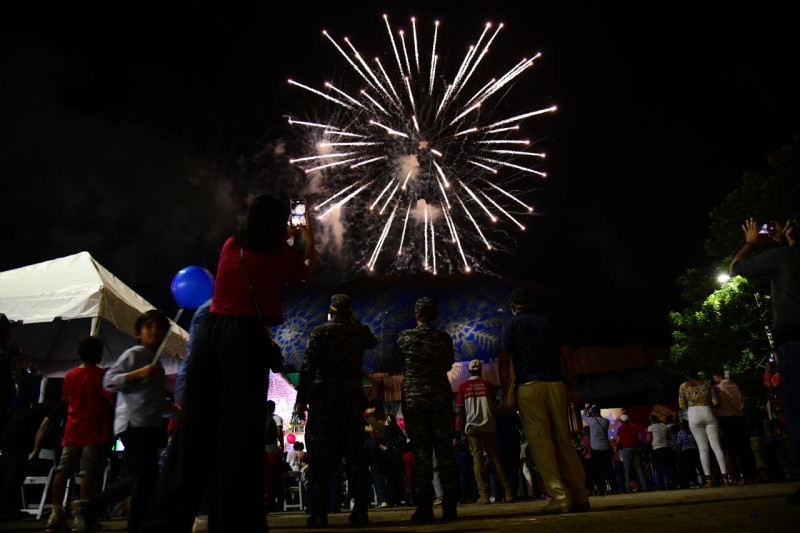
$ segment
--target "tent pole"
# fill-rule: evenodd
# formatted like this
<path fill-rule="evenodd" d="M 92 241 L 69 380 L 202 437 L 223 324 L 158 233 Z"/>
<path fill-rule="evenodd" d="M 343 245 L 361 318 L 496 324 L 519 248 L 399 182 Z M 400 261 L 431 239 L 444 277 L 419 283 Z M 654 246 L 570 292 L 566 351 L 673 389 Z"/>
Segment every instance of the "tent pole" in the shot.
<path fill-rule="evenodd" d="M 91 318 L 90 335 L 93 336 L 97 336 L 99 332 L 100 320 L 100 318 L 96 316 Z"/>
<path fill-rule="evenodd" d="M 157 363 L 167 343 L 172 328 L 172 324 L 170 324 L 166 334 L 157 351 L 151 364 Z M 182 314 L 184 309 L 183 307 L 180 307 L 177 312 L 173 322 L 176 325 Z"/>

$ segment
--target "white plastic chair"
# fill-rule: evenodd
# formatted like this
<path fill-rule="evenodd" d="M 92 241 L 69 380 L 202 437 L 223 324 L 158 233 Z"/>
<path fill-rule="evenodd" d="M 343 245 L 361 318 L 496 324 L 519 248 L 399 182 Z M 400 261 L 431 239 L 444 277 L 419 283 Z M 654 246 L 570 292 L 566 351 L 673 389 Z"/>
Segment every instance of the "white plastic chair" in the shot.
<path fill-rule="evenodd" d="M 290 471 L 284 474 L 284 510 L 295 509 L 300 510 L 304 510 L 303 495 L 304 472 Z M 290 500 L 294 502 L 293 494 L 297 493 L 297 503 L 290 503 Z"/>
<path fill-rule="evenodd" d="M 46 510 L 52 509 L 52 505 L 45 502 L 50 495 L 50 489 L 56 466 L 54 449 L 41 449 L 39 455 L 39 459 L 52 462 L 52 465 L 46 475 L 38 476 L 30 476 L 26 477 L 21 488 L 22 498 L 22 506 L 21 511 L 34 515 L 37 519 L 41 519 Z M 26 489 L 32 487 L 38 487 L 41 486 L 42 490 L 39 502 L 33 502 L 29 503 L 26 494 Z"/>

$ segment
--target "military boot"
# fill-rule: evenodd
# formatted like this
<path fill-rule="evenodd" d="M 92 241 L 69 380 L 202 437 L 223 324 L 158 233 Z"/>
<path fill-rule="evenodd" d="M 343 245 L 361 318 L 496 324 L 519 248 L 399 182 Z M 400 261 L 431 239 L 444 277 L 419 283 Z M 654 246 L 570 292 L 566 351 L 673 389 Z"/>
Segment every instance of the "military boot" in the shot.
<path fill-rule="evenodd" d="M 328 518 L 326 513 L 315 510 L 311 512 L 311 513 L 307 520 L 307 527 L 324 527 L 328 525 Z"/>
<path fill-rule="evenodd" d="M 457 503 L 454 497 L 444 497 L 442 504 L 442 520 L 447 521 L 452 521 L 457 519 Z"/>
<path fill-rule="evenodd" d="M 433 523 L 435 519 L 433 511 L 433 497 L 429 494 L 418 494 L 417 501 L 417 507 L 410 519 L 413 522 L 421 524 Z"/>
<path fill-rule="evenodd" d="M 358 526 L 367 524 L 369 521 L 367 507 L 364 503 L 360 503 L 357 501 L 354 506 L 348 518 L 349 523 L 353 526 Z"/>

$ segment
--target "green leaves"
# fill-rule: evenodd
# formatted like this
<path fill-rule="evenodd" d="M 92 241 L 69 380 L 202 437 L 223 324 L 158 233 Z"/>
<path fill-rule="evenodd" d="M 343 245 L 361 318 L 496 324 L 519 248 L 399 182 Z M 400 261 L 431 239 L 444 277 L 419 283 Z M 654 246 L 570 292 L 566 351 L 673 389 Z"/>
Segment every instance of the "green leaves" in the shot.
<path fill-rule="evenodd" d="M 682 312 L 673 312 L 670 316 L 673 327 L 673 343 L 667 360 L 662 362 L 662 366 L 677 373 L 690 366 L 695 366 L 708 376 L 718 367 L 732 370 L 740 387 L 756 392 L 760 373 L 756 368 L 770 355 L 770 347 L 765 331 L 762 304 L 757 301 L 755 287 L 744 278 L 735 277 L 713 292 L 695 309 L 688 308 Z"/>

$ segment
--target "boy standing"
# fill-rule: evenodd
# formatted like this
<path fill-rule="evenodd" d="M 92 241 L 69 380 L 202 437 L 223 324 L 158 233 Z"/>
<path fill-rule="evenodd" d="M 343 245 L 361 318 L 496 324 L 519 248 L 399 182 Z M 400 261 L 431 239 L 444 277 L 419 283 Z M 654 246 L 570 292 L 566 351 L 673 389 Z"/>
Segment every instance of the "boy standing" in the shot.
<path fill-rule="evenodd" d="M 139 531 L 144 514 L 158 478 L 158 465 L 159 451 L 163 443 L 163 432 L 162 423 L 165 412 L 174 409 L 165 399 L 165 376 L 162 367 L 152 362 L 159 347 L 169 330 L 169 320 L 162 312 L 154 309 L 138 317 L 135 323 L 135 335 L 138 345 L 126 350 L 106 372 L 103 381 L 104 388 L 109 392 L 118 393 L 114 419 L 114 434 L 122 440 L 131 472 L 130 477 L 116 483 L 104 492 L 74 504 L 76 531 L 83 532 L 90 528 L 105 506 L 129 495 L 131 499 L 128 532 L 135 533 Z"/>
<path fill-rule="evenodd" d="M 62 444 L 63 450 L 53 483 L 52 499 L 53 503 L 53 511 L 47 523 L 47 531 L 61 530 L 66 528 L 66 516 L 62 506 L 68 480 L 78 469 L 79 463 L 81 476 L 80 493 L 82 501 L 87 499 L 97 491 L 106 462 L 110 436 L 111 404 L 112 396 L 103 389 L 102 383 L 105 370 L 97 367 L 103 355 L 104 343 L 99 337 L 86 336 L 80 339 L 77 351 L 83 363 L 78 367 L 71 370 L 65 375 L 61 399 L 69 406 Z"/>

